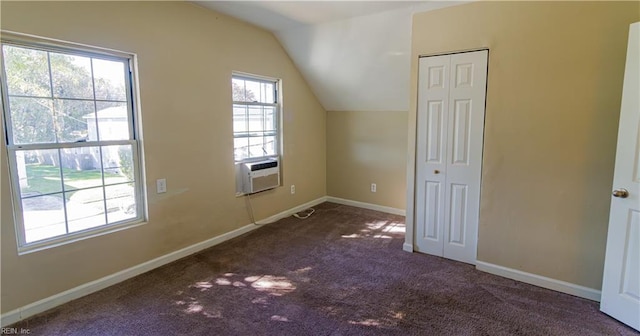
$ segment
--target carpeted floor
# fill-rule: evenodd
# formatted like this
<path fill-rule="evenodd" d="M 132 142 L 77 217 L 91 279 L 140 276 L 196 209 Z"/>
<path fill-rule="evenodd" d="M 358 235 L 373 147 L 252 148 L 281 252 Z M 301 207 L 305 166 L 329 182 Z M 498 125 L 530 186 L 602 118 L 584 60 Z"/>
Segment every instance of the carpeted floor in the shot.
<path fill-rule="evenodd" d="M 597 303 L 477 271 L 473 266 L 423 254 L 402 252 L 404 217 L 329 203 L 316 206 L 316 213 L 308 219 L 302 220 L 291 217 L 266 226 L 240 237 L 62 306 L 13 326 L 30 329 L 32 335 L 437 335 L 640 335 L 633 330 L 599 312 Z"/>

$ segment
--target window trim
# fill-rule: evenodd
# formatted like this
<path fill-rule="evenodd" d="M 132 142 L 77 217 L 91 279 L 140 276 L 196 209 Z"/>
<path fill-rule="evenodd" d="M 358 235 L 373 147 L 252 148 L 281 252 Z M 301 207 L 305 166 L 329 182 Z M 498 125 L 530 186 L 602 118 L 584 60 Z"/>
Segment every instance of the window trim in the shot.
<path fill-rule="evenodd" d="M 7 85 L 3 54 L 0 49 L 0 68 L 3 78 L 0 82 L 3 110 L 0 114 L 0 119 L 5 132 L 5 137 L 4 141 L 9 165 L 8 170 L 10 181 L 9 189 L 11 193 L 12 207 L 17 246 L 19 255 L 35 252 L 118 231 L 139 226 L 147 223 L 148 215 L 148 208 L 145 178 L 145 171 L 142 141 L 141 112 L 140 114 L 137 68 L 137 55 L 105 48 L 96 47 L 12 32 L 0 30 L 0 46 L 7 45 L 58 53 L 122 62 L 125 66 L 125 84 L 127 104 L 127 114 L 130 119 L 128 123 L 130 138 L 125 140 L 99 140 L 79 143 L 75 142 L 20 144 L 13 144 L 13 131 L 9 106 L 9 94 Z M 135 218 L 110 223 L 74 232 L 68 232 L 64 234 L 27 243 L 26 239 L 24 218 L 16 155 L 17 151 L 24 150 L 38 150 L 72 148 L 95 147 L 100 148 L 106 145 L 112 146 L 123 145 L 131 145 L 134 170 L 135 198 L 137 214 Z M 102 101 L 99 99 L 86 99 L 86 101 Z M 105 187 L 103 175 L 101 187 Z M 63 183 L 61 192 L 65 191 Z M 67 211 L 65 202 L 64 209 L 65 213 Z M 42 97 L 48 99 L 53 99 L 53 97 Z M 108 211 L 105 207 L 105 217 Z M 65 214 L 65 224 L 67 219 Z"/>
<path fill-rule="evenodd" d="M 274 84 L 274 103 L 245 102 L 233 100 L 233 86 L 232 89 L 232 118 L 233 116 L 233 105 L 260 106 L 270 106 L 275 108 L 275 114 L 276 118 L 275 123 L 276 127 L 275 132 L 276 143 L 274 146 L 276 153 L 271 155 L 267 155 L 258 157 L 249 157 L 239 160 L 235 160 L 235 145 L 234 148 L 234 164 L 236 165 L 244 163 L 260 161 L 270 158 L 280 158 L 283 152 L 282 141 L 282 103 L 281 90 L 282 80 L 278 78 L 252 74 L 244 72 L 232 71 L 231 82 L 234 79 L 246 80 L 261 83 Z M 239 138 L 251 138 L 251 136 L 241 137 L 236 137 L 232 126 L 232 140 Z"/>

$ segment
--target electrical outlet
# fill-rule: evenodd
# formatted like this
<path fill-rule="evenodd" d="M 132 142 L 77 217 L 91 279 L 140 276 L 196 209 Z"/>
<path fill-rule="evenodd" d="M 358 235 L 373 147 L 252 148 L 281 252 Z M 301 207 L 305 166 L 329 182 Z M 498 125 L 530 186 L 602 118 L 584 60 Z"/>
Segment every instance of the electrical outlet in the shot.
<path fill-rule="evenodd" d="M 166 179 L 162 178 L 164 179 L 158 179 L 156 182 L 157 193 L 165 193 L 167 190 Z"/>
<path fill-rule="evenodd" d="M 372 183 L 371 186 L 371 192 L 375 193 L 377 190 L 377 185 L 374 183 Z"/>
<path fill-rule="evenodd" d="M 290 190 L 291 194 L 295 194 L 296 190 L 295 185 L 291 185 Z"/>

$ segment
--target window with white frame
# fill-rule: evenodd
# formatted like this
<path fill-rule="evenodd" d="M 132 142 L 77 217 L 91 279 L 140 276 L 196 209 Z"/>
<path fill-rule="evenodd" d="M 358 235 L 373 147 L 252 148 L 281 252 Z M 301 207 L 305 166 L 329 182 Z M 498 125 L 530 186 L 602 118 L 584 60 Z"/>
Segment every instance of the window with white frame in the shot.
<path fill-rule="evenodd" d="M 134 109 L 132 79 L 132 55 L 122 54 L 52 43 L 48 41 L 25 41 L 2 37 L 2 83 L 4 123 L 9 160 L 17 231 L 20 250 L 27 250 L 45 247 L 127 226 L 142 221 L 144 212 L 138 135 Z"/>
<path fill-rule="evenodd" d="M 232 74 L 233 112 L 234 158 L 238 162 L 260 158 L 277 156 L 279 152 L 279 119 L 278 80 L 248 75 Z"/>

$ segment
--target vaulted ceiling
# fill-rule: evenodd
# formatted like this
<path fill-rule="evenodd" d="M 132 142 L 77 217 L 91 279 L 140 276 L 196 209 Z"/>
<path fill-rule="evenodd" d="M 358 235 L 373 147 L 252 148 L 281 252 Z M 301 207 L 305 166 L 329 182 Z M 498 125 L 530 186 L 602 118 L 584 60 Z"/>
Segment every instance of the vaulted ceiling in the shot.
<path fill-rule="evenodd" d="M 413 13 L 456 5 L 467 2 L 455 1 L 197 1 L 199 5 L 233 16 L 273 32 L 279 40 L 303 75 L 326 110 L 331 111 L 408 111 L 411 41 L 411 25 Z"/>

